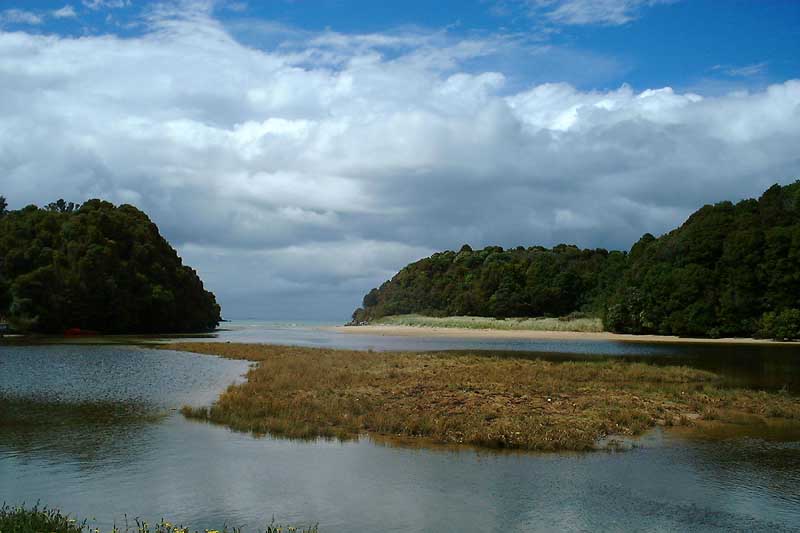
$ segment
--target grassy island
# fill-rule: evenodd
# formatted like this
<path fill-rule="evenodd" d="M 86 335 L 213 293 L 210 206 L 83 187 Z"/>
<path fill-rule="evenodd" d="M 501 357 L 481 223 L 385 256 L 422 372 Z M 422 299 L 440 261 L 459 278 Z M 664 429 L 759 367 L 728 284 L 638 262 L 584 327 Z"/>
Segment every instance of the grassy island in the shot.
<path fill-rule="evenodd" d="M 332 437 L 349 440 L 365 433 L 382 436 L 420 438 L 422 442 L 545 451 L 594 449 L 599 439 L 610 435 L 635 436 L 657 425 L 692 425 L 708 420 L 735 421 L 739 423 L 764 423 L 766 419 L 777 418 L 800 422 L 800 399 L 785 394 L 726 388 L 721 377 L 705 371 L 675 366 L 659 366 L 618 361 L 568 362 L 556 363 L 533 359 L 450 352 L 432 353 L 392 353 L 224 343 L 175 343 L 162 348 L 255 361 L 244 383 L 230 386 L 211 407 L 182 409 L 185 416 L 226 425 L 237 430 L 296 438 Z"/>

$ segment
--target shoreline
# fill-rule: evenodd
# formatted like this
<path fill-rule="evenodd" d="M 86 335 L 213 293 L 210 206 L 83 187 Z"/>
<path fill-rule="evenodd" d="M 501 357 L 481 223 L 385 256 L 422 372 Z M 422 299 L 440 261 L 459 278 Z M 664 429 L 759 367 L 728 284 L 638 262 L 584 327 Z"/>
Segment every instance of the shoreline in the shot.
<path fill-rule="evenodd" d="M 800 343 L 765 339 L 745 338 L 722 338 L 718 339 L 652 335 L 621 334 L 608 332 L 582 332 L 560 331 L 482 329 L 396 325 L 368 325 L 364 326 L 337 326 L 321 327 L 322 330 L 355 335 L 380 336 L 464 338 L 485 339 L 555 340 L 562 341 L 595 341 L 641 343 L 688 344 L 712 344 L 773 345 L 800 346 Z"/>

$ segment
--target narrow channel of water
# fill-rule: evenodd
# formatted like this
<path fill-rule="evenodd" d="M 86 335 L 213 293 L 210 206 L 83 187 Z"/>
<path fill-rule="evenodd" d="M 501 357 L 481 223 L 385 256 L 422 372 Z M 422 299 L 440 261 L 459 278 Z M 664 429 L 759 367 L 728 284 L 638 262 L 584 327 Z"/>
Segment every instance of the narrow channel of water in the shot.
<path fill-rule="evenodd" d="M 207 336 L 204 341 L 264 343 L 381 351 L 404 351 L 469 350 L 499 352 L 507 352 L 516 357 L 522 356 L 558 360 L 596 359 L 600 357 L 618 357 L 634 361 L 644 361 L 656 364 L 686 365 L 718 373 L 728 378 L 731 385 L 772 390 L 785 390 L 800 395 L 800 345 L 718 344 L 675 344 L 581 340 L 542 340 L 528 339 L 374 336 L 341 333 L 309 324 L 249 322 L 229 322 L 218 332 Z"/>

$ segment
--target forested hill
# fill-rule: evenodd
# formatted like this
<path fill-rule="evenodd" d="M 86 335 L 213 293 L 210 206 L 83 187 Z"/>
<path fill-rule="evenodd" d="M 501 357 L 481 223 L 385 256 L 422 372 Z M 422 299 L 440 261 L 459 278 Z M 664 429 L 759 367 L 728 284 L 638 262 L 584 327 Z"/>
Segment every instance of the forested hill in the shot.
<path fill-rule="evenodd" d="M 760 335 L 782 338 L 800 338 L 800 180 L 790 185 L 770 187 L 758 200 L 749 199 L 738 203 L 724 202 L 700 208 L 679 228 L 658 238 L 646 233 L 628 252 L 610 252 L 601 249 L 583 250 L 567 245 L 507 249 L 489 247 L 475 251 L 465 245 L 459 252 L 445 251 L 408 265 L 378 289 L 373 289 L 364 298 L 363 307 L 353 312 L 354 321 L 367 321 L 390 315 L 416 313 L 434 316 L 463 315 L 504 317 L 559 316 L 580 312 L 600 316 L 609 331 L 719 337 Z"/>
<path fill-rule="evenodd" d="M 43 208 L 29 206 L 17 211 L 6 211 L 6 201 L 0 196 L 0 317 L 5 317 L 15 329 L 53 333 L 59 333 L 72 328 L 110 333 L 145 333 L 203 331 L 216 327 L 220 319 L 220 308 L 211 292 L 205 290 L 196 272 L 183 264 L 179 256 L 144 213 L 129 205 L 116 206 L 100 200 L 91 200 L 80 206 L 60 201 Z"/>

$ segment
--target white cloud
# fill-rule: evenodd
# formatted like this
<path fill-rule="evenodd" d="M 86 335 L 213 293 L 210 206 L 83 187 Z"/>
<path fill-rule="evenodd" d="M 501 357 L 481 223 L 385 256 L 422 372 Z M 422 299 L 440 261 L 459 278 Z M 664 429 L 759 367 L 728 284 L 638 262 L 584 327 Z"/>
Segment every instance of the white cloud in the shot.
<path fill-rule="evenodd" d="M 61 8 L 53 11 L 52 16 L 59 19 L 68 18 L 75 18 L 77 15 L 72 5 L 67 4 Z"/>
<path fill-rule="evenodd" d="M 674 227 L 702 203 L 755 195 L 772 183 L 800 177 L 800 81 L 790 80 L 758 92 L 709 97 L 662 88 L 583 91 L 565 83 L 537 84 L 519 88 L 509 82 L 514 72 L 474 68 L 473 60 L 504 46 L 501 38 L 456 40 L 443 34 L 308 35 L 265 51 L 242 45 L 205 10 L 161 10 L 149 13 L 150 32 L 135 38 L 108 36 L 73 38 L 0 31 L 0 190 L 15 207 L 62 198 L 78 202 L 94 196 L 135 204 L 146 210 L 219 296 L 230 317 L 241 302 L 281 309 L 300 294 L 320 294 L 344 318 L 364 293 L 411 260 L 434 250 L 461 246 L 575 243 L 584 246 L 627 247 L 645 232 L 659 233 Z"/>
<path fill-rule="evenodd" d="M 622 25 L 638 18 L 643 8 L 650 7 L 660 4 L 672 3 L 677 0 L 527 0 L 534 14 L 543 16 L 554 23 L 570 25 Z"/>
<path fill-rule="evenodd" d="M 130 6 L 131 4 L 130 0 L 82 0 L 82 4 L 89 9 L 93 10 L 108 9 L 116 9 Z"/>
<path fill-rule="evenodd" d="M 0 12 L 0 25 L 3 23 L 37 25 L 43 22 L 42 17 L 33 12 L 19 9 L 8 9 Z"/>
<path fill-rule="evenodd" d="M 734 77 L 753 77 L 764 73 L 768 65 L 768 62 L 761 62 L 742 66 L 735 66 L 715 65 L 711 70 L 721 71 L 725 73 L 726 75 Z"/>

